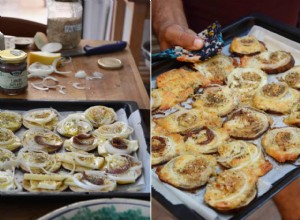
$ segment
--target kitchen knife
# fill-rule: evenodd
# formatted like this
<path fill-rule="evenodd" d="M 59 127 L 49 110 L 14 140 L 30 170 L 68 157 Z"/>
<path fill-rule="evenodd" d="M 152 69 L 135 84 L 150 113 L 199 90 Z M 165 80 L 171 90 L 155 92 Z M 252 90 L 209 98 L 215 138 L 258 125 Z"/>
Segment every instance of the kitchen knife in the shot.
<path fill-rule="evenodd" d="M 127 44 L 127 42 L 123 41 L 118 41 L 116 42 L 93 47 L 88 45 L 86 45 L 82 48 L 83 47 L 74 48 L 76 49 L 64 50 L 60 51 L 61 55 L 64 57 L 70 57 L 86 55 L 92 55 L 110 53 L 120 51 L 126 48 Z"/>

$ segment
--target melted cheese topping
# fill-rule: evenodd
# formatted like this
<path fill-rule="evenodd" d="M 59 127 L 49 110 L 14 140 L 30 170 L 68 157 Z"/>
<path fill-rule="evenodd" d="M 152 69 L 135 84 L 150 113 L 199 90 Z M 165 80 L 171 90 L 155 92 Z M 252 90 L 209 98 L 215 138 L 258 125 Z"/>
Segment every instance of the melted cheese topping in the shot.
<path fill-rule="evenodd" d="M 181 102 L 185 101 L 190 96 L 194 94 L 194 90 L 198 89 L 201 86 L 206 87 L 210 82 L 204 74 L 199 72 L 193 71 L 189 71 L 182 68 L 180 69 L 173 69 L 169 71 L 163 73 L 158 76 L 156 80 L 157 89 L 154 89 L 152 93 L 152 109 L 154 110 L 158 109 L 159 110 L 165 110 L 170 108 Z"/>
<path fill-rule="evenodd" d="M 71 114 L 67 116 L 68 117 L 64 119 L 58 123 L 57 128 L 58 133 L 59 133 L 64 136 L 69 137 L 74 136 L 80 134 L 84 134 L 89 132 L 93 130 L 93 127 L 89 120 L 86 119 L 83 114 L 78 113 L 76 114 Z"/>
<path fill-rule="evenodd" d="M 218 152 L 220 156 L 218 158 L 218 162 L 224 166 L 228 168 L 232 168 L 235 170 L 243 169 L 245 170 L 249 170 L 253 173 L 257 174 L 259 177 L 265 174 L 273 167 L 269 162 L 265 160 L 262 152 L 260 148 L 251 143 L 243 141 L 232 141 L 218 147 Z"/>
<path fill-rule="evenodd" d="M 42 150 L 48 152 L 52 152 L 56 151 L 62 147 L 63 143 L 63 141 L 60 136 L 53 132 L 49 130 L 45 129 L 32 129 L 28 130 L 23 133 L 22 142 L 24 147 L 32 148 L 38 150 Z"/>
<path fill-rule="evenodd" d="M 286 72 L 284 73 L 283 78 L 286 83 L 291 87 L 296 89 L 300 89 L 300 65 L 296 66 L 295 66 Z"/>
<path fill-rule="evenodd" d="M 6 128 L 10 130 L 15 131 L 19 129 L 22 125 L 22 116 L 18 113 L 10 111 L 2 111 L 4 112 L 0 112 L 0 128 Z"/>
<path fill-rule="evenodd" d="M 167 131 L 173 133 L 178 132 L 182 132 L 198 127 L 208 126 L 213 128 L 216 127 L 220 127 L 222 122 L 221 123 L 221 118 L 216 115 L 215 113 L 211 112 L 207 112 L 197 109 L 185 109 L 181 108 L 176 112 L 168 115 L 168 116 L 161 118 L 154 119 L 155 123 L 160 126 L 164 128 Z"/>
<path fill-rule="evenodd" d="M 272 119 L 266 114 L 250 108 L 241 108 L 232 113 L 224 123 L 223 126 L 228 132 L 230 136 L 237 138 L 254 139 L 256 138 L 266 131 L 269 127 L 272 122 Z"/>
<path fill-rule="evenodd" d="M 151 92 L 151 98 L 150 103 L 151 105 L 151 109 L 154 110 L 158 109 L 162 104 L 162 100 L 163 98 L 161 92 L 161 90 L 159 89 L 152 89 Z"/>
<path fill-rule="evenodd" d="M 13 151 L 22 146 L 20 139 L 15 135 L 14 134 L 12 131 L 5 128 L 0 128 L 0 147 Z"/>
<path fill-rule="evenodd" d="M 82 167 L 88 169 L 93 169 L 100 170 L 104 162 L 104 158 L 100 157 L 96 157 L 95 155 L 84 152 L 69 152 L 67 153 L 58 153 L 57 152 L 56 157 L 58 161 L 62 162 L 63 166 L 68 169 L 71 168 L 72 170 L 73 166 L 72 166 L 75 162 L 75 170 L 78 170 L 77 167 L 82 168 Z M 65 166 L 63 165 L 67 164 L 69 165 Z"/>
<path fill-rule="evenodd" d="M 168 161 L 177 156 L 177 150 L 181 148 L 183 143 L 182 141 L 182 137 L 180 135 L 176 134 L 172 134 L 170 135 L 154 135 L 152 136 L 151 147 L 151 165 L 157 165 Z"/>
<path fill-rule="evenodd" d="M 196 89 L 200 86 L 206 86 L 209 82 L 204 76 L 202 73 L 197 72 L 183 69 L 184 68 L 181 68 L 177 69 L 173 69 L 168 71 L 161 74 L 156 78 L 156 82 L 157 88 L 162 88 L 169 91 L 176 93 L 181 90 L 185 90 L 186 88 L 191 87 L 192 89 Z"/>
<path fill-rule="evenodd" d="M 11 151 L 4 148 L 0 148 L 0 170 L 4 170 L 13 169 L 19 165 L 19 163 L 14 153 L 11 152 Z"/>
<path fill-rule="evenodd" d="M 278 128 L 268 131 L 262 140 L 262 144 L 267 154 L 274 158 L 279 162 L 294 161 L 297 159 L 300 154 L 300 129 L 295 127 L 284 127 L 282 128 Z"/>
<path fill-rule="evenodd" d="M 157 169 L 157 173 L 160 180 L 167 183 L 179 188 L 192 190 L 198 188 L 203 185 L 208 181 L 209 177 L 215 174 L 216 159 L 212 156 L 208 155 L 199 155 L 195 156 L 191 155 L 184 155 L 176 157 L 163 166 Z"/>
<path fill-rule="evenodd" d="M 115 112 L 112 108 L 110 108 L 103 106 L 95 106 L 88 108 L 84 113 L 85 117 L 93 124 L 93 126 L 97 128 L 103 125 L 110 124 L 114 122 L 117 118 L 117 116 Z"/>
<path fill-rule="evenodd" d="M 240 55 L 250 55 L 265 51 L 266 50 L 262 43 L 261 43 L 253 36 L 246 36 L 242 37 L 238 37 L 234 38 L 230 46 L 230 52 L 232 53 L 236 53 Z"/>
<path fill-rule="evenodd" d="M 256 178 L 249 175 L 241 171 L 233 170 L 227 170 L 222 172 L 218 175 L 214 181 L 209 182 L 206 188 L 206 191 L 204 197 L 205 202 L 214 208 L 218 210 L 231 210 L 239 208 L 248 204 L 252 200 L 253 200 L 256 194 Z"/>
<path fill-rule="evenodd" d="M 298 102 L 298 100 L 300 97 L 300 93 L 297 91 L 291 88 L 289 88 L 287 84 L 283 82 L 277 82 L 279 83 L 274 83 L 268 84 L 258 89 L 253 98 L 253 106 L 262 110 L 285 114 L 290 113 L 293 105 Z"/>
<path fill-rule="evenodd" d="M 98 151 L 99 155 L 114 154 L 130 154 L 138 150 L 139 147 L 138 142 L 137 140 L 130 140 L 122 138 L 114 138 L 110 140 L 106 140 L 102 145 L 101 142 L 98 146 Z M 122 148 L 117 145 L 118 143 L 116 144 L 113 142 L 122 142 L 118 144 L 122 146 Z"/>
<path fill-rule="evenodd" d="M 283 120 L 284 123 L 290 125 L 294 125 L 299 126 L 300 124 L 300 102 L 296 102 L 293 106 L 291 110 L 291 113 L 285 118 Z"/>
<path fill-rule="evenodd" d="M 59 120 L 57 111 L 53 109 L 33 109 L 35 110 L 31 110 L 24 113 L 23 118 L 23 122 L 24 126 L 28 128 L 28 129 L 33 128 L 46 128 L 52 130 L 54 129 Z"/>
<path fill-rule="evenodd" d="M 136 158 L 128 155 L 116 154 L 114 155 L 108 155 L 105 157 L 107 172 L 108 177 L 112 179 L 117 181 L 118 184 L 125 184 L 134 183 L 139 176 L 141 175 L 142 169 L 142 163 Z"/>
<path fill-rule="evenodd" d="M 219 129 L 210 129 L 205 127 L 203 128 L 195 129 L 190 131 L 183 134 L 184 136 L 184 145 L 180 148 L 177 150 L 182 154 L 187 154 L 196 155 L 204 153 L 204 154 L 217 152 L 217 150 L 218 146 L 222 144 L 228 139 L 229 139 L 229 136 L 225 130 L 221 128 Z"/>
<path fill-rule="evenodd" d="M 227 56 L 220 54 L 211 58 L 206 61 L 193 63 L 193 67 L 201 73 L 202 73 L 209 79 L 211 83 L 222 84 L 224 84 L 226 78 L 233 69 L 235 68 L 233 64 L 233 59 Z"/>
<path fill-rule="evenodd" d="M 30 181 L 31 185 L 31 188 L 34 189 L 42 189 L 53 190 L 57 190 L 61 187 L 63 183 L 60 181 L 54 181 L 50 180 L 46 181 L 47 180 L 43 181 L 38 181 L 32 180 Z"/>
<path fill-rule="evenodd" d="M 293 67 L 294 63 L 294 59 L 290 53 L 283 51 L 276 51 L 272 52 L 263 52 L 255 56 L 251 57 L 246 57 L 241 59 L 241 66 L 244 67 L 250 67 L 259 68 L 267 72 L 268 73 L 277 73 L 286 71 L 292 67 Z"/>
<path fill-rule="evenodd" d="M 159 101 L 155 104 L 159 105 L 157 109 L 154 109 L 159 111 L 161 110 L 163 111 L 168 109 L 176 105 L 177 104 L 187 100 L 190 96 L 194 94 L 194 89 L 191 87 L 186 87 L 180 88 L 182 87 L 176 87 L 176 83 L 174 83 L 176 89 L 172 90 L 168 90 L 167 88 L 158 88 L 155 93 L 156 93 L 157 97 L 158 98 L 153 101 Z"/>
<path fill-rule="evenodd" d="M 132 128 L 125 123 L 120 121 L 118 121 L 114 123 L 109 125 L 104 125 L 100 127 L 96 130 L 94 131 L 94 135 L 101 138 L 112 138 L 117 137 L 124 138 L 128 138 L 131 133 L 133 132 L 133 128 Z"/>
<path fill-rule="evenodd" d="M 227 79 L 227 83 L 228 87 L 232 89 L 234 93 L 238 95 L 239 99 L 242 103 L 247 103 L 251 101 L 252 97 L 257 90 L 263 86 L 267 84 L 267 76 L 262 70 L 255 68 L 237 68 L 231 72 Z"/>
<path fill-rule="evenodd" d="M 49 173 L 57 171 L 61 166 L 61 163 L 56 161 L 56 159 L 55 155 L 49 155 L 48 153 L 41 151 L 33 150 L 30 148 L 24 148 L 18 152 L 18 161 L 20 162 L 20 166 L 24 171 L 32 173 Z"/>
<path fill-rule="evenodd" d="M 10 170 L 5 170 L 7 171 L 0 171 L 0 190 L 1 192 L 12 191 L 21 191 L 21 187 L 17 181 L 16 181 L 15 177 L 14 172 Z"/>
<path fill-rule="evenodd" d="M 203 93 L 198 95 L 198 94 L 194 96 L 195 102 L 191 104 L 194 108 L 201 109 L 208 111 L 214 112 L 220 116 L 224 116 L 230 113 L 237 106 L 238 102 L 237 98 L 235 96 L 230 88 L 223 86 L 212 86 L 214 87 L 209 87 L 205 89 L 204 89 Z"/>
<path fill-rule="evenodd" d="M 77 152 L 83 151 L 88 152 L 93 150 L 97 148 L 100 141 L 93 136 L 92 135 L 93 141 L 90 142 L 92 143 L 84 143 L 84 141 L 83 139 L 83 143 L 78 144 L 74 139 L 74 137 L 72 137 L 69 139 L 64 141 L 63 147 L 68 151 Z"/>
<path fill-rule="evenodd" d="M 68 177 L 63 175 L 57 174 L 50 174 L 52 175 L 44 174 L 29 174 L 25 173 L 24 176 L 23 187 L 27 190 L 31 192 L 56 192 L 65 190 L 68 187 L 64 183 L 67 178 Z"/>
<path fill-rule="evenodd" d="M 96 171 L 86 171 L 83 173 L 78 173 L 74 174 L 72 178 L 68 178 L 66 182 L 67 185 L 69 185 L 71 190 L 77 192 L 107 192 L 112 191 L 116 188 L 117 184 L 115 180 L 110 179 L 105 173 L 106 172 Z"/>

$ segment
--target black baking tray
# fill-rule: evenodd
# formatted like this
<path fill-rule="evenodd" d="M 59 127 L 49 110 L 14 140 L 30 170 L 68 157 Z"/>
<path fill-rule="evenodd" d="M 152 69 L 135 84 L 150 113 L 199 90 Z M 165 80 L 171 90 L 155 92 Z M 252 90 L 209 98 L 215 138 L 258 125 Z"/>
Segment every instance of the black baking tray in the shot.
<path fill-rule="evenodd" d="M 287 25 L 281 22 L 274 19 L 261 14 L 255 13 L 240 19 L 228 26 L 222 29 L 223 38 L 226 46 L 230 43 L 234 37 L 247 35 L 250 29 L 255 25 L 260 26 L 271 31 L 294 41 L 300 43 L 300 29 Z M 298 177 L 300 177 L 300 167 L 298 167 L 288 173 L 283 177 L 272 184 L 272 188 L 263 195 L 258 198 L 254 199 L 251 203 L 239 211 L 235 213 L 231 220 L 236 220 L 245 218 L 255 210 L 260 207 L 290 183 Z M 152 189 L 152 197 L 159 201 L 162 205 L 168 209 L 173 215 L 179 219 L 194 219 L 203 220 L 204 218 L 186 206 L 182 204 L 178 205 L 174 205 L 171 203 L 162 195 L 153 188 Z M 154 82 L 156 77 L 162 73 L 174 68 L 178 68 L 186 64 L 185 63 L 174 61 L 176 60 L 163 60 L 165 61 L 156 62 L 152 63 L 152 83 Z"/>
<path fill-rule="evenodd" d="M 256 13 L 242 18 L 222 29 L 223 40 L 226 45 L 230 43 L 234 37 L 239 36 L 243 36 L 247 34 L 251 28 L 255 25 L 260 26 L 271 31 L 296 42 L 300 43 L 300 29 L 286 24 L 264 15 L 262 14 Z M 152 78 L 157 76 L 162 73 L 173 68 L 177 68 L 181 66 L 185 65 L 185 63 L 176 61 L 172 59 L 167 59 L 165 60 L 156 62 L 152 62 Z"/>
<path fill-rule="evenodd" d="M 132 113 L 138 109 L 137 103 L 133 101 L 49 101 L 35 100 L 13 99 L 0 99 L 0 110 L 15 110 L 26 111 L 31 109 L 40 108 L 53 108 L 59 111 L 83 111 L 89 107 L 97 105 L 101 105 L 112 108 L 115 110 L 121 109 L 121 108 L 125 110 L 127 117 Z M 71 201 L 76 201 L 89 199 L 102 198 L 112 198 L 116 197 L 121 198 L 133 198 L 145 200 L 150 200 L 150 192 L 118 192 L 118 191 L 98 193 L 74 192 L 57 192 L 53 193 L 41 192 L 37 193 L 31 192 L 19 192 L 15 193 L 7 192 L 0 192 L 0 201 L 9 200 L 17 200 L 21 199 L 30 201 L 32 199 L 46 199 L 50 201 L 60 198 L 61 199 L 67 199 Z M 142 121 L 142 126 L 144 131 L 145 137 L 149 135 L 148 129 Z M 148 151 L 149 147 L 149 141 L 145 138 L 146 140 Z"/>

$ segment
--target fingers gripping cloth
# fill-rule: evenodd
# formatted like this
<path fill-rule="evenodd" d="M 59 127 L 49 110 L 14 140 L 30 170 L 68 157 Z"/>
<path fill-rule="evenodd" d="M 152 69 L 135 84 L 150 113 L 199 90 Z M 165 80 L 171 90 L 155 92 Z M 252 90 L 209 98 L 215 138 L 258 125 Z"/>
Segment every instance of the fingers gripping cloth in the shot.
<path fill-rule="evenodd" d="M 196 35 L 199 37 L 204 40 L 204 47 L 199 50 L 193 50 L 193 51 L 185 49 L 179 46 L 177 46 L 152 55 L 152 57 L 153 61 L 157 60 L 166 59 L 176 59 L 180 61 L 187 62 L 196 62 L 200 60 L 202 61 L 214 56 L 215 55 L 222 49 L 224 42 L 222 37 L 221 28 L 221 27 L 218 21 L 215 21 L 214 23 L 209 26 L 204 30 L 198 34 Z"/>

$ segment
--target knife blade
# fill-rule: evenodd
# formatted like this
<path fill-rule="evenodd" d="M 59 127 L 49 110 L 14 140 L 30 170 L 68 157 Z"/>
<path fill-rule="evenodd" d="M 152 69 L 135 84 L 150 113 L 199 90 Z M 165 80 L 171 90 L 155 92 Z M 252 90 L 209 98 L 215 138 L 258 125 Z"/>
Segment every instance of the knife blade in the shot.
<path fill-rule="evenodd" d="M 127 42 L 123 41 L 118 41 L 116 42 L 93 47 L 89 45 L 85 45 L 84 47 L 80 47 L 73 49 L 67 50 L 63 50 L 60 52 L 63 57 L 70 57 L 88 55 L 93 55 L 109 53 L 120 51 L 126 48 L 127 44 Z"/>

